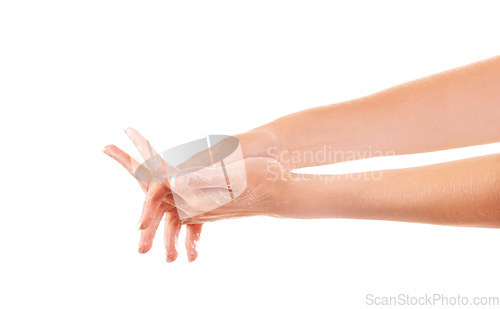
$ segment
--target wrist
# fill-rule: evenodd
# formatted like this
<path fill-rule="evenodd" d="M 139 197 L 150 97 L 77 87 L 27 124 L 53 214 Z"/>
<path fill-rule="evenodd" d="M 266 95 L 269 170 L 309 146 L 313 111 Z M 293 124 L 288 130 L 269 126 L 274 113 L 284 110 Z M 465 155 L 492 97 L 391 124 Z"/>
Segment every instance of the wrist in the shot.
<path fill-rule="evenodd" d="M 269 187 L 269 197 L 273 202 L 271 206 L 265 209 L 265 215 L 283 218 L 309 218 L 314 217 L 312 206 L 318 204 L 318 200 L 316 200 L 315 192 L 322 189 L 315 187 L 313 179 L 304 179 L 311 175 L 304 175 L 293 173 L 287 170 L 282 169 L 280 164 L 280 171 L 269 170 L 267 177 L 273 182 Z"/>
<path fill-rule="evenodd" d="M 244 133 L 236 135 L 240 143 L 242 150 L 244 158 L 255 157 L 266 157 L 274 159 L 279 162 L 278 157 L 279 149 L 278 140 L 276 134 L 274 130 L 270 125 L 260 127 L 256 128 Z"/>
<path fill-rule="evenodd" d="M 282 182 L 279 192 L 279 207 L 276 209 L 278 216 L 290 218 L 308 219 L 323 218 L 350 218 L 364 200 L 359 198 L 359 189 L 363 186 L 361 181 L 354 182 L 349 180 L 347 175 L 312 175 L 289 173 L 289 178 Z"/>

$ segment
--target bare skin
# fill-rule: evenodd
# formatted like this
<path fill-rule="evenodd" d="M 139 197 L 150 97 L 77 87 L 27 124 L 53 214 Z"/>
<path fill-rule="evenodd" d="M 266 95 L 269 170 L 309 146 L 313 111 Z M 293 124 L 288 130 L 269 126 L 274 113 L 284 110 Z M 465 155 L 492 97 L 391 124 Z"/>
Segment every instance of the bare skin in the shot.
<path fill-rule="evenodd" d="M 352 151 L 363 153 L 370 150 L 374 155 L 387 153 L 400 154 L 418 153 L 491 143 L 500 141 L 500 62 L 500 55 L 485 60 L 402 84 L 368 96 L 341 103 L 313 108 L 285 116 L 242 135 L 243 140 L 251 143 L 255 140 L 264 139 L 273 148 L 272 155 L 288 169 L 334 163 L 344 161 L 340 155 L 330 160 L 319 161 L 306 159 L 299 162 L 287 162 L 291 153 L 309 151 L 322 151 L 326 146 L 343 153 Z M 258 153 L 250 150 L 252 156 L 267 156 L 269 147 Z"/>
<path fill-rule="evenodd" d="M 165 217 L 165 244 L 168 261 L 174 261 L 178 254 L 175 245 L 182 223 L 187 225 L 186 244 L 189 262 L 197 258 L 196 245 L 204 222 L 244 216 L 263 215 L 286 218 L 350 218 L 400 221 L 461 226 L 500 227 L 500 154 L 421 167 L 387 171 L 381 171 L 377 179 L 366 173 L 334 177 L 293 174 L 290 170 L 295 168 L 333 163 L 357 158 L 342 156 L 327 157 L 303 156 L 301 160 L 289 160 L 294 153 L 312 152 L 316 153 L 330 146 L 338 152 L 362 153 L 364 158 L 378 155 L 416 153 L 482 144 L 500 141 L 500 56 L 394 87 L 369 96 L 338 104 L 310 109 L 287 116 L 238 136 L 245 159 L 247 185 L 244 193 L 225 205 L 181 221 L 178 213 L 183 211 L 181 205 L 175 205 L 173 195 L 181 195 L 179 188 L 171 188 L 167 180 L 157 184 L 138 182 L 147 194 L 141 219 L 141 239 L 138 252 L 147 252 L 150 248 L 161 218 Z M 107 146 L 104 151 L 119 162 L 133 175 L 140 164 L 115 146 Z M 180 189 L 207 194 L 218 194 L 219 181 L 214 179 L 211 183 L 185 186 Z M 134 130 L 126 130 L 146 161 L 151 156 L 143 148 L 147 141 Z M 157 174 L 166 168 L 164 162 L 159 162 L 150 173 Z M 185 201 L 189 207 L 198 207 L 191 202 Z"/>

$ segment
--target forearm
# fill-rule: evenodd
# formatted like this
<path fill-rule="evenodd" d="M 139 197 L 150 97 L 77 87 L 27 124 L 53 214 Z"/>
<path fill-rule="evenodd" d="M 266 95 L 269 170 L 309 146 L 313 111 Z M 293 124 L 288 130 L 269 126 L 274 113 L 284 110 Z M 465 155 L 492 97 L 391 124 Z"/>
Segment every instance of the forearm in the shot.
<path fill-rule="evenodd" d="M 315 175 L 295 175 L 294 179 L 289 181 L 280 194 L 282 198 L 281 206 L 273 210 L 275 216 L 298 218 L 345 218 L 401 221 L 460 226 L 500 227 L 500 154 L 414 168 L 345 175 L 334 175 L 319 177 Z"/>
<path fill-rule="evenodd" d="M 267 149 L 267 156 L 275 157 L 283 164 L 290 168 L 328 164 L 343 161 L 376 156 L 424 152 L 482 144 L 500 141 L 500 62 L 499 56 L 397 86 L 368 96 L 342 103 L 310 109 L 286 116 L 249 132 L 262 139 L 272 140 L 274 146 Z M 310 156 L 307 152 L 317 153 L 321 151 L 326 153 L 320 157 Z"/>

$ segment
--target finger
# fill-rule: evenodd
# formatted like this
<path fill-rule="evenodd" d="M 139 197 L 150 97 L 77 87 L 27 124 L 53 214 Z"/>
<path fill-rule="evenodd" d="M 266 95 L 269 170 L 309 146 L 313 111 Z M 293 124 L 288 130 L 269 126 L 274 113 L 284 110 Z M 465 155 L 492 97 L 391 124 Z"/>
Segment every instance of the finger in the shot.
<path fill-rule="evenodd" d="M 143 137 L 138 131 L 132 128 L 126 128 L 125 132 L 137 149 L 145 161 L 146 165 L 153 174 L 158 181 L 162 183 L 167 183 L 167 165 L 166 163 L 150 144 L 148 140 Z"/>
<path fill-rule="evenodd" d="M 165 213 L 164 238 L 164 243 L 166 251 L 166 259 L 168 263 L 175 261 L 178 255 L 177 247 L 177 243 L 180 230 L 181 226 L 180 221 L 174 209 Z"/>
<path fill-rule="evenodd" d="M 146 169 L 140 169 L 142 165 L 134 159 L 121 149 L 114 145 L 108 145 L 104 148 L 103 152 L 110 157 L 114 159 L 124 167 L 139 183 L 143 191 L 147 191 L 148 184 L 136 176 L 136 171 L 141 170 L 141 173 L 148 174 L 152 174 Z M 147 176 L 143 179 L 152 179 L 152 176 Z"/>
<path fill-rule="evenodd" d="M 167 204 L 163 203 L 157 210 L 155 213 L 150 226 L 146 229 L 142 231 L 141 230 L 141 234 L 138 249 L 139 253 L 145 253 L 149 251 L 153 245 L 153 241 L 162 218 L 165 210 L 168 206 Z"/>
<path fill-rule="evenodd" d="M 152 176 L 138 177 L 138 175 L 152 175 L 146 168 L 125 152 L 116 146 L 114 145 L 109 145 L 104 148 L 103 152 L 109 156 L 114 159 L 124 167 L 138 182 L 144 192 L 147 192 L 149 188 L 150 182 L 143 181 L 142 179 L 152 179 Z M 171 191 L 165 196 L 164 201 L 172 207 L 175 205 L 173 197 Z"/>
<path fill-rule="evenodd" d="M 153 216 L 156 211 L 160 206 L 163 200 L 170 191 L 167 187 L 162 184 L 158 183 L 154 183 L 148 191 L 145 199 L 143 207 L 143 211 L 140 220 L 140 225 L 139 229 L 144 230 L 149 227 L 153 220 Z"/>
<path fill-rule="evenodd" d="M 185 245 L 189 262 L 192 262 L 197 258 L 198 254 L 198 250 L 197 250 L 202 228 L 202 224 L 188 224 L 187 227 L 186 232 L 186 236 Z"/>

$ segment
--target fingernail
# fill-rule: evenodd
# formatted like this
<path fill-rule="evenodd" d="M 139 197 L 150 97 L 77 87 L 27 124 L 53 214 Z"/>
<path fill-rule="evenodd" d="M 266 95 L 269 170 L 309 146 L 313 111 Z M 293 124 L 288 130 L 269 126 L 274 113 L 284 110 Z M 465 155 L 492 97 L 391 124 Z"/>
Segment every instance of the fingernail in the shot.
<path fill-rule="evenodd" d="M 132 133 L 130 126 L 128 129 L 127 127 L 124 131 L 126 135 L 130 138 L 134 138 L 134 137 Z"/>
<path fill-rule="evenodd" d="M 108 156 L 116 160 L 117 158 L 117 156 L 115 152 L 111 149 L 109 149 L 107 148 L 102 151 Z"/>

